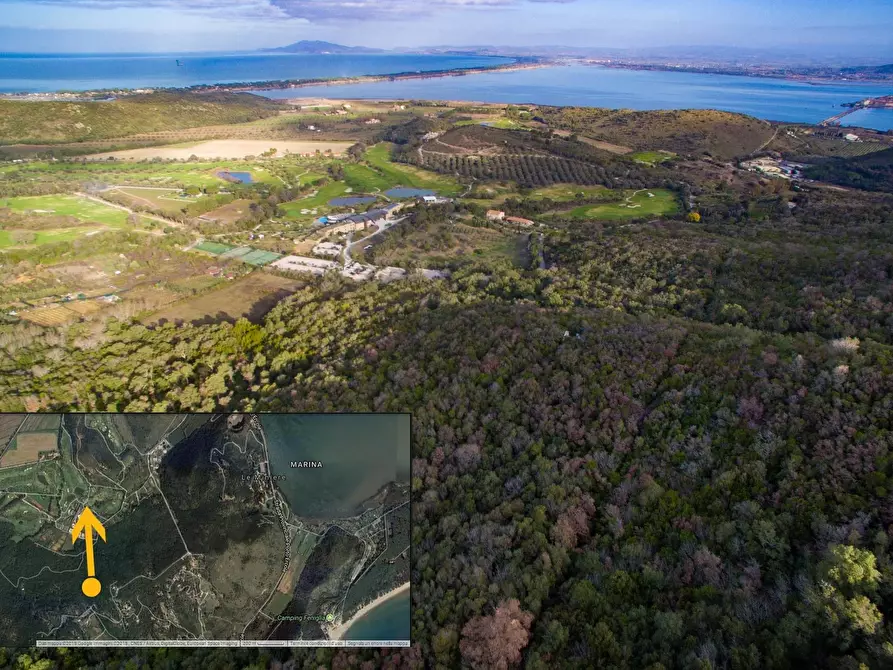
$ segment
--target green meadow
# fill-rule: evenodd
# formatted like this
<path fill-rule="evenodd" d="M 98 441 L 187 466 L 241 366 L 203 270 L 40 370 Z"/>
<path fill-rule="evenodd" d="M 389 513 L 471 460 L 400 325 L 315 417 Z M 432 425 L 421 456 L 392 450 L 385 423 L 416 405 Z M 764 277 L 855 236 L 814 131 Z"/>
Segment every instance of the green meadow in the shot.
<path fill-rule="evenodd" d="M 678 212 L 679 206 L 676 195 L 671 191 L 660 189 L 651 189 L 646 191 L 634 192 L 627 192 L 623 201 L 619 202 L 591 205 L 585 205 L 574 209 L 569 212 L 570 216 L 574 218 L 597 220 L 617 220 L 666 215 Z"/>

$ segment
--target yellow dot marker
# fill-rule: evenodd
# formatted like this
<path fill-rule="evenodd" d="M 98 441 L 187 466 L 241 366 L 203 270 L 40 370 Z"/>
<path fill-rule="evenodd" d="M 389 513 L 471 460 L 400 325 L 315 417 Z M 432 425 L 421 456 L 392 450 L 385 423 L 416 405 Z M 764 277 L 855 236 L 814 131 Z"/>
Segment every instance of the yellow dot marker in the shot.
<path fill-rule="evenodd" d="M 101 583 L 94 577 L 87 577 L 82 584 L 82 592 L 88 597 L 92 598 L 97 596 L 101 591 Z"/>
<path fill-rule="evenodd" d="M 101 583 L 95 576 L 95 567 L 93 537 L 94 530 L 102 540 L 106 542 L 106 533 L 104 527 L 89 507 L 85 507 L 72 529 L 72 543 L 75 544 L 83 531 L 86 547 L 87 577 L 82 584 L 82 591 L 85 596 L 92 598 L 98 596 L 101 591 Z"/>

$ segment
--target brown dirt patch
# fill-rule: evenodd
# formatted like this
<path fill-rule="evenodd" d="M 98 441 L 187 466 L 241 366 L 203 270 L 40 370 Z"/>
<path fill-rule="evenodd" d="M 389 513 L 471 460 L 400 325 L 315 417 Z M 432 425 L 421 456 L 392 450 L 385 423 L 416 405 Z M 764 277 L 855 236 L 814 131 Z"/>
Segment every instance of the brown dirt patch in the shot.
<path fill-rule="evenodd" d="M 150 316 L 144 322 L 148 325 L 157 325 L 162 322 L 185 323 L 210 323 L 226 321 L 234 322 L 243 316 L 253 321 L 258 321 L 278 302 L 294 292 L 303 285 L 300 281 L 288 279 L 263 271 L 256 271 L 245 277 L 235 281 L 218 290 L 177 303 Z"/>
<path fill-rule="evenodd" d="M 111 157 L 123 160 L 137 160 L 157 158 L 183 160 L 195 156 L 201 159 L 243 159 L 248 156 L 257 156 L 271 148 L 277 148 L 277 156 L 283 156 L 287 154 L 313 154 L 318 150 L 322 152 L 330 151 L 335 154 L 341 154 L 350 146 L 351 142 L 325 141 L 250 140 L 226 140 L 222 139 L 196 143 L 191 146 L 150 147 L 96 154 L 87 157 L 100 160 Z"/>
<path fill-rule="evenodd" d="M 58 451 L 58 438 L 56 433 L 42 432 L 40 433 L 21 433 L 16 436 L 14 448 L 8 448 L 0 461 L 0 467 L 15 466 L 37 461 L 40 453 Z"/>
<path fill-rule="evenodd" d="M 233 224 L 248 213 L 251 201 L 247 200 L 236 200 L 232 202 L 204 214 L 201 218 L 215 221 L 219 223 L 228 224 Z"/>

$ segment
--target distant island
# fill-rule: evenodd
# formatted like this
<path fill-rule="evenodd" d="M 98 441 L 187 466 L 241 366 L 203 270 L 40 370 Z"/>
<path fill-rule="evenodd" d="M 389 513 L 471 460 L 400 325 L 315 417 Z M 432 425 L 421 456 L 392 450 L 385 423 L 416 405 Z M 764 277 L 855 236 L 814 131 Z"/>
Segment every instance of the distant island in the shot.
<path fill-rule="evenodd" d="M 274 52 L 296 54 L 362 54 L 385 53 L 384 49 L 360 46 L 347 46 L 324 41 L 306 40 L 302 40 L 282 47 L 264 49 L 261 51 L 268 52 Z"/>

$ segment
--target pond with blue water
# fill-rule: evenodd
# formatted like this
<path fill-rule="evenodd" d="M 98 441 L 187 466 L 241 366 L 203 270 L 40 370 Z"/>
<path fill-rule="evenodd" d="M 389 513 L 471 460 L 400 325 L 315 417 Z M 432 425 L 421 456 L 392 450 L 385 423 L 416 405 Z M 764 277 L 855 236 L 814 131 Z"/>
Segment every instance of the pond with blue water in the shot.
<path fill-rule="evenodd" d="M 250 172 L 232 172 L 228 171 L 221 173 L 221 176 L 229 181 L 234 181 L 240 183 L 249 184 L 254 182 Z"/>

